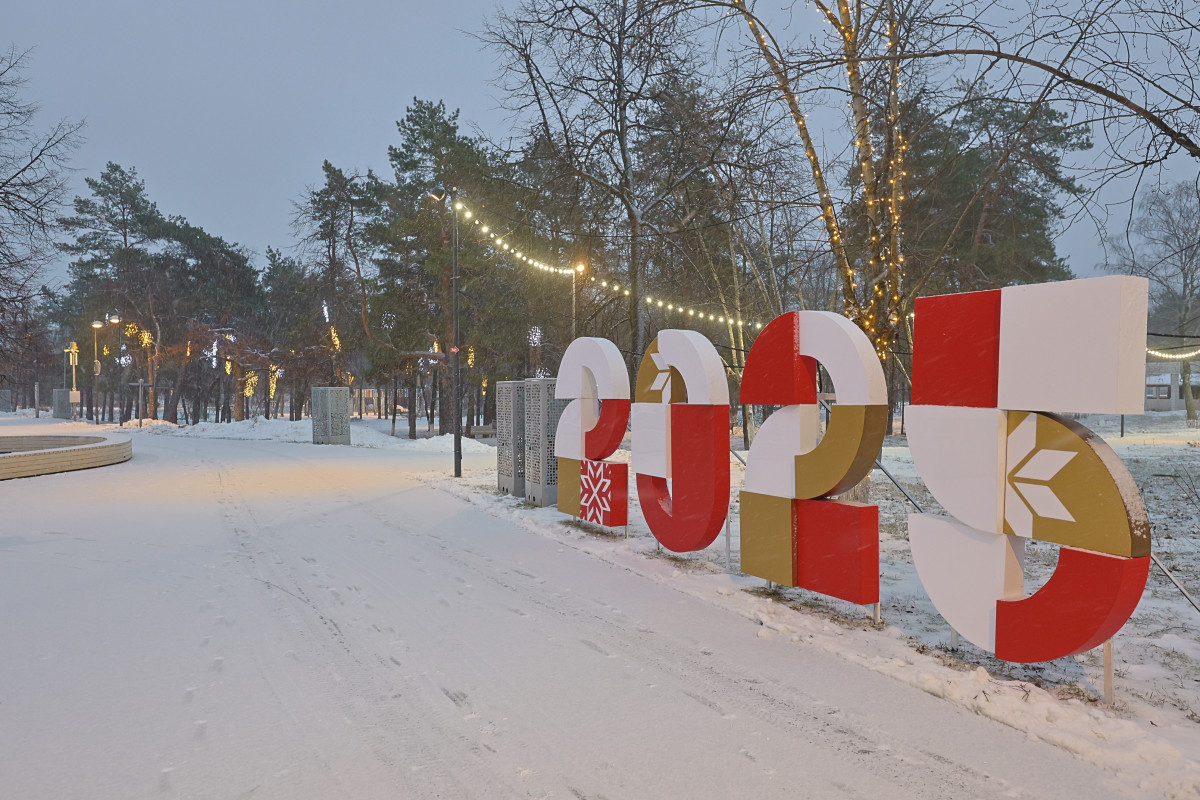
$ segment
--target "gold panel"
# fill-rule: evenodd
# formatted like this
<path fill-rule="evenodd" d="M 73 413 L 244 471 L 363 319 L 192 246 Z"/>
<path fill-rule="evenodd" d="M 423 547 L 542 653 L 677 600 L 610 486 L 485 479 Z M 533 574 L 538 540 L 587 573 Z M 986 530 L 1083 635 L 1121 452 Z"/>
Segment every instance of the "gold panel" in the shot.
<path fill-rule="evenodd" d="M 802 499 L 813 499 L 838 494 L 851 488 L 869 474 L 881 450 L 886 429 L 888 410 L 884 405 L 846 405 L 836 404 L 831 407 L 830 420 L 825 434 L 814 450 L 795 457 L 796 497 Z"/>
<path fill-rule="evenodd" d="M 741 569 L 743 573 L 788 586 L 796 586 L 796 528 L 795 501 L 787 498 L 742 491 L 740 495 Z"/>
<path fill-rule="evenodd" d="M 658 354 L 658 342 L 656 337 L 648 347 L 641 361 L 637 376 L 634 395 L 635 402 L 662 403 L 663 386 L 654 388 L 661 374 L 653 356 Z M 686 387 L 682 375 L 674 367 L 669 367 L 670 403 L 685 403 L 687 399 Z"/>
<path fill-rule="evenodd" d="M 1071 420 L 1050 413 L 1010 412 L 1008 416 L 1009 450 L 1018 460 L 1007 465 L 1004 533 L 1021 535 L 1029 530 L 1015 531 L 1014 526 L 1031 528 L 1032 538 L 1123 557 L 1142 557 L 1150 555 L 1150 525 L 1138 486 L 1121 460 L 1104 441 L 1091 430 Z M 1033 436 L 1017 437 L 1033 447 L 1027 451 L 1014 441 L 1014 433 L 1031 415 L 1036 417 Z"/>
<path fill-rule="evenodd" d="M 557 510 L 575 517 L 580 517 L 581 471 L 581 461 L 573 459 L 558 457 L 557 462 L 558 477 L 557 496 Z"/>

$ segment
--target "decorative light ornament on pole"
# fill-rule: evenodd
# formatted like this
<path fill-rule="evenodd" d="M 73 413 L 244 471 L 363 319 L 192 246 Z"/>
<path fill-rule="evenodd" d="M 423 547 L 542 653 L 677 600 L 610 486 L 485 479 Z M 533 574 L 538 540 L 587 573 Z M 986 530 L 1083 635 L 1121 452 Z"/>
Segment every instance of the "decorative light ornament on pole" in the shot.
<path fill-rule="evenodd" d="M 461 477 L 461 462 L 462 458 L 461 441 L 461 384 L 459 351 L 460 345 L 459 304 L 458 289 L 459 273 L 458 261 L 459 253 L 459 233 L 458 229 L 459 211 L 463 209 L 463 204 L 457 199 L 455 187 L 446 188 L 436 187 L 429 194 L 437 202 L 442 203 L 448 196 L 452 202 L 454 216 L 452 248 L 452 302 L 453 332 L 452 345 L 449 351 L 452 368 L 452 379 L 454 458 L 454 477 Z"/>

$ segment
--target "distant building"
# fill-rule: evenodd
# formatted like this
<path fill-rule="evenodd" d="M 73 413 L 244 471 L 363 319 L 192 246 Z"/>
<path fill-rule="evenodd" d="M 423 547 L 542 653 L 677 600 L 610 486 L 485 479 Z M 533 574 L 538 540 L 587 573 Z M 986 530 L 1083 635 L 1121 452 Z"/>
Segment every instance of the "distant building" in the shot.
<path fill-rule="evenodd" d="M 1146 379 L 1145 406 L 1146 411 L 1158 411 L 1181 410 L 1185 408 L 1180 361 L 1146 361 Z M 1200 365 L 1194 365 L 1190 380 L 1193 397 L 1200 400 Z"/>

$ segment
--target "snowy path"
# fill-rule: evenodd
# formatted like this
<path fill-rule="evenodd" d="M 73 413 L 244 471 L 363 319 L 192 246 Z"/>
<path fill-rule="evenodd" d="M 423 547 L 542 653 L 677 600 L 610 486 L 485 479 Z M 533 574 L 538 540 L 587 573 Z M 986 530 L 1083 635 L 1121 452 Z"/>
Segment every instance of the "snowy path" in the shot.
<path fill-rule="evenodd" d="M 999 798 L 1139 796 L 1111 775 L 1017 732 L 819 650 L 757 635 L 760 629 L 744 617 L 511 524 L 428 487 L 409 474 L 450 463 L 445 455 L 262 442 L 138 436 L 133 461 L 119 467 L 0 483 L 0 797 L 22 800 L 85 798 L 609 798 Z"/>

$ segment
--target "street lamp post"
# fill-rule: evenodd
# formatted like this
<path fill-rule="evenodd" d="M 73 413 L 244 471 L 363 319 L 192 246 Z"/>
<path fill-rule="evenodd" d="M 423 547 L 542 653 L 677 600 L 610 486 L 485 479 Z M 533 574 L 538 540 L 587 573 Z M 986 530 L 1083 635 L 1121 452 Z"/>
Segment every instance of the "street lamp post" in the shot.
<path fill-rule="evenodd" d="M 69 347 L 64 349 L 64 353 L 68 356 L 71 370 L 71 389 L 68 398 L 72 411 L 72 421 L 77 421 L 77 415 L 76 407 L 78 399 L 77 378 L 76 372 L 78 364 L 78 359 L 79 349 L 76 341 L 72 341 Z M 64 384 L 65 382 L 65 371 L 64 373 Z"/>
<path fill-rule="evenodd" d="M 99 417 L 96 406 L 96 397 L 98 380 L 101 370 L 101 366 L 98 357 L 98 330 L 104 327 L 105 323 L 95 319 L 92 324 L 94 335 L 94 353 L 93 374 L 91 384 L 90 408 L 92 412 L 95 424 L 100 425 Z"/>
<path fill-rule="evenodd" d="M 457 200 L 456 191 L 453 187 L 446 189 L 439 187 L 432 190 L 429 195 L 438 203 L 449 197 L 451 201 L 454 216 L 452 246 L 452 295 L 453 339 L 450 351 L 452 374 L 452 388 L 454 456 L 454 477 L 461 477 L 461 462 L 462 458 L 461 443 L 461 385 L 460 362 L 459 285 L 459 244 L 458 217 L 462 204 Z"/>
<path fill-rule="evenodd" d="M 118 337 L 116 355 L 115 354 L 116 362 L 121 368 L 118 383 L 118 399 L 119 407 L 117 416 L 118 418 L 119 427 L 123 427 L 123 414 L 124 408 L 123 404 L 124 390 L 125 386 L 123 380 L 124 366 L 121 361 L 123 345 L 123 330 L 121 327 L 122 318 L 118 313 L 114 313 L 108 316 L 108 320 L 109 324 L 117 326 Z"/>

